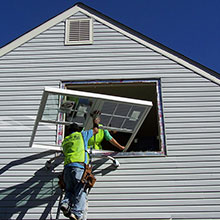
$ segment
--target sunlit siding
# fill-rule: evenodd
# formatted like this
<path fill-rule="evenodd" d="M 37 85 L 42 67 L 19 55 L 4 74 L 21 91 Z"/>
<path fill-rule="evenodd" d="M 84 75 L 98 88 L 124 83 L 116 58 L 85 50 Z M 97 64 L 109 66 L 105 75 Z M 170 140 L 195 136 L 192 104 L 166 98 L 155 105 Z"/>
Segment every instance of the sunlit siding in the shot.
<path fill-rule="evenodd" d="M 60 191 L 57 187 L 57 174 L 62 168 L 59 161 L 55 166 L 55 172 L 48 171 L 44 167 L 46 161 L 54 156 L 54 152 L 47 152 L 37 149 L 28 148 L 31 133 L 40 102 L 42 91 L 45 86 L 59 87 L 61 81 L 129 79 L 161 79 L 167 149 L 168 155 L 164 157 L 123 158 L 119 160 L 121 164 L 120 168 L 116 170 L 111 170 L 109 161 L 104 164 L 99 161 L 96 162 L 97 182 L 89 196 L 89 219 L 96 219 L 171 219 L 220 219 L 220 188 L 219 184 L 220 176 L 220 86 L 204 78 L 156 52 L 134 41 L 94 20 L 94 41 L 93 45 L 64 46 L 65 20 L 0 58 L 0 198 L 0 219 L 56 219 L 58 215 L 58 208 Z M 38 138 L 48 143 L 54 142 L 56 138 L 56 128 L 42 127 Z M 86 16 L 78 13 L 73 18 L 85 18 Z M 61 214 L 59 219 L 65 219 Z"/>

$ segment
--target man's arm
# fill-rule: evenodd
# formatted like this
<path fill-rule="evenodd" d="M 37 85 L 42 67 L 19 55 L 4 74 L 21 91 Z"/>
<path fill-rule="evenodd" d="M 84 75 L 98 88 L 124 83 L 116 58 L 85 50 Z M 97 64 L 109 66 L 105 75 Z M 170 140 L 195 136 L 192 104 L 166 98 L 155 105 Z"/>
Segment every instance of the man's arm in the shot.
<path fill-rule="evenodd" d="M 109 140 L 110 143 L 116 147 L 121 150 L 124 150 L 125 147 L 121 145 L 112 137 L 113 138 Z"/>

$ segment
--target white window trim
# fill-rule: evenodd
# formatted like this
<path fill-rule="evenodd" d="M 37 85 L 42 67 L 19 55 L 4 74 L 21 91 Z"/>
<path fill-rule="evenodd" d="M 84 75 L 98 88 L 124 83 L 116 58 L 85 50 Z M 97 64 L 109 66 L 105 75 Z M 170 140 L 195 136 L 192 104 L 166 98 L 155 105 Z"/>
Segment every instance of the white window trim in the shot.
<path fill-rule="evenodd" d="M 66 20 L 65 33 L 65 45 L 78 45 L 89 44 L 93 44 L 93 20 L 91 19 L 68 19 Z M 89 40 L 87 41 L 69 41 L 69 34 L 70 22 L 73 21 L 89 21 Z"/>
<path fill-rule="evenodd" d="M 119 103 L 123 103 L 135 105 L 145 107 L 145 109 L 143 113 L 140 117 L 135 127 L 131 133 L 131 136 L 128 141 L 125 147 L 124 151 L 126 151 L 129 147 L 139 129 L 145 118 L 148 114 L 152 106 L 153 105 L 151 101 L 140 100 L 115 96 L 100 94 L 88 92 L 84 92 L 72 90 L 62 89 L 57 88 L 45 87 L 42 97 L 38 113 L 36 118 L 34 127 L 30 141 L 30 147 L 43 148 L 50 150 L 61 150 L 60 148 L 59 141 L 58 143 L 53 145 L 43 144 L 35 142 L 34 141 L 38 126 L 40 122 L 53 123 L 63 126 L 65 123 L 57 121 L 58 122 L 51 121 L 47 121 L 42 119 L 44 109 L 45 109 L 46 104 L 48 95 L 51 94 L 65 95 L 82 97 L 83 98 L 93 98 L 94 102 L 93 107 L 95 108 L 94 110 L 91 106 L 91 111 L 96 110 L 102 110 L 98 108 L 103 105 L 104 100 L 105 101 L 111 101 Z M 88 122 L 89 125 L 89 121 L 85 120 Z"/>

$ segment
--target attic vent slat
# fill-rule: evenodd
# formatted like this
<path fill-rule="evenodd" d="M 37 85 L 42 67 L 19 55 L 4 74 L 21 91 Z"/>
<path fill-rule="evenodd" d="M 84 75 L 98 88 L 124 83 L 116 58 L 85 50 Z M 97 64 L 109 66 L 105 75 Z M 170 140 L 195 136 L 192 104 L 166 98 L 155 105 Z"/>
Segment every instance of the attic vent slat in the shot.
<path fill-rule="evenodd" d="M 74 44 L 91 44 L 93 40 L 92 37 L 92 20 L 90 19 L 83 19 L 79 20 L 67 20 L 66 25 L 66 39 L 65 43 L 69 45 Z"/>

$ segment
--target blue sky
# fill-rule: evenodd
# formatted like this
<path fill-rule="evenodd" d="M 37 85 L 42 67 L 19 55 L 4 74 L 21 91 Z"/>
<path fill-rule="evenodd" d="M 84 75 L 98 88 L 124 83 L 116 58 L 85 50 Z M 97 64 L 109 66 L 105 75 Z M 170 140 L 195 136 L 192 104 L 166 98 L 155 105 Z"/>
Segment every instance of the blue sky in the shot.
<path fill-rule="evenodd" d="M 145 35 L 184 55 L 217 72 L 220 73 L 220 0 L 131 0 L 81 0 L 81 2 Z M 42 23 L 71 7 L 79 1 L 71 0 L 1 0 L 0 15 L 0 26 L 1 30 L 0 41 L 0 47 L 1 47 Z"/>

